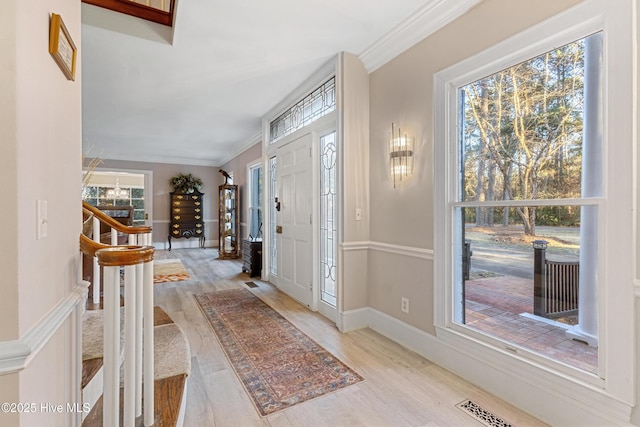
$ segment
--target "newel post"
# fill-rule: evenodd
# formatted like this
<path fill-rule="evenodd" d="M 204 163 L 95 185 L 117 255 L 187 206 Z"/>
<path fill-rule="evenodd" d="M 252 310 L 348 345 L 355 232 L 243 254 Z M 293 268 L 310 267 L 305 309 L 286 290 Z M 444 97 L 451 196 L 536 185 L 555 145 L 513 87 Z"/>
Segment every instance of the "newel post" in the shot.
<path fill-rule="evenodd" d="M 540 316 L 546 316 L 545 302 L 547 297 L 545 283 L 545 270 L 546 250 L 548 242 L 544 240 L 536 240 L 532 242 L 534 250 L 534 314 Z"/>

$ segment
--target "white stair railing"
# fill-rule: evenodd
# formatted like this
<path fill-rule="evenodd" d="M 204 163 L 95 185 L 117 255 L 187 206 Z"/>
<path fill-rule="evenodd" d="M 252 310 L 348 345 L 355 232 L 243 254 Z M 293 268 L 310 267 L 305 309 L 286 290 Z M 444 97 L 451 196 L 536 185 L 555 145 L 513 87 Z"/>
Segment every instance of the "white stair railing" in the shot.
<path fill-rule="evenodd" d="M 118 237 L 119 233 L 128 235 L 128 245 L 151 245 L 152 239 L 152 227 L 148 226 L 127 226 L 122 224 L 99 209 L 83 201 L 83 208 L 87 214 L 92 216 L 92 237 L 95 242 L 101 243 L 101 222 L 110 226 L 110 245 L 118 245 Z M 101 279 L 101 271 L 95 256 L 93 260 L 92 277 L 92 283 L 93 287 L 92 296 L 92 303 L 96 305 L 100 303 Z"/>
<path fill-rule="evenodd" d="M 103 425 L 118 425 L 120 409 L 120 356 L 120 267 L 124 265 L 124 317 L 124 427 L 133 427 L 137 416 L 141 416 L 144 402 L 144 425 L 151 426 L 154 422 L 154 410 L 153 307 L 153 246 L 113 246 L 96 251 L 99 263 L 104 269 L 105 280 L 104 299 L 105 320 L 104 327 L 104 346 L 110 350 L 104 353 L 104 401 Z M 139 338 L 136 333 L 136 327 L 141 323 L 143 332 Z M 142 289 L 142 305 L 137 300 L 138 288 Z M 142 283 L 137 280 L 139 275 L 136 270 L 142 270 Z M 144 390 L 144 401 L 141 394 L 137 390 Z"/>
<path fill-rule="evenodd" d="M 137 417 L 144 415 L 144 426 L 153 426 L 155 419 L 154 396 L 154 329 L 153 264 L 154 249 L 151 245 L 151 227 L 127 227 L 110 218 L 105 221 L 102 217 L 103 213 L 83 204 L 84 208 L 94 213 L 93 228 L 93 241 L 81 235 L 81 250 L 86 254 L 93 257 L 93 277 L 94 291 L 92 297 L 95 304 L 100 302 L 100 267 L 103 269 L 104 324 L 103 391 L 103 426 L 115 426 L 119 424 L 120 404 L 120 290 L 121 286 L 120 269 L 124 266 L 124 405 L 123 412 L 124 426 L 134 426 Z M 99 243 L 101 221 L 111 225 L 111 246 Z M 129 245 L 117 246 L 118 231 L 128 234 Z"/>

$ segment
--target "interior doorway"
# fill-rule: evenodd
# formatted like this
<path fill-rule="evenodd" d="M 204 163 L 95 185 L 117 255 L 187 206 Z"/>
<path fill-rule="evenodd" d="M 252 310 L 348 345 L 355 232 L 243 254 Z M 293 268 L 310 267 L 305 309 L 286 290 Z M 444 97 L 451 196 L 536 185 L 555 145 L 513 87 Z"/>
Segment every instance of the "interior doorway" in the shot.
<path fill-rule="evenodd" d="M 88 173 L 88 177 L 83 180 L 82 199 L 93 206 L 133 206 L 134 212 L 133 225 L 152 225 L 153 218 L 152 213 L 152 171 L 138 170 L 124 170 L 102 169 L 98 168 Z"/>

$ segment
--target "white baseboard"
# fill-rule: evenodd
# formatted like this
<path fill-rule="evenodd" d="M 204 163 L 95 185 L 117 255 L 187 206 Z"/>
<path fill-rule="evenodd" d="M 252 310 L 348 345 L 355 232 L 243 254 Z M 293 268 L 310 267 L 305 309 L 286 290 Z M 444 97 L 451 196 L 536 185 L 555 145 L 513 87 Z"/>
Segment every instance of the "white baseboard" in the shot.
<path fill-rule="evenodd" d="M 342 313 L 339 317 L 340 317 L 338 327 L 339 330 L 344 333 L 350 332 L 356 330 L 365 328 L 369 326 L 369 308 L 360 308 L 362 309 L 350 310 Z"/>
<path fill-rule="evenodd" d="M 345 312 L 341 315 L 343 333 L 367 327 L 424 357 L 428 360 L 460 376 L 466 380 L 510 403 L 551 425 L 574 425 L 599 427 L 605 425 L 630 426 L 631 407 L 604 393 L 602 389 L 583 384 L 571 383 L 570 379 L 565 378 L 555 379 L 554 374 L 539 368 L 532 367 L 525 372 L 514 372 L 516 363 L 502 363 L 511 356 L 503 355 L 471 355 L 454 348 L 441 339 L 372 308 L 364 308 Z"/>

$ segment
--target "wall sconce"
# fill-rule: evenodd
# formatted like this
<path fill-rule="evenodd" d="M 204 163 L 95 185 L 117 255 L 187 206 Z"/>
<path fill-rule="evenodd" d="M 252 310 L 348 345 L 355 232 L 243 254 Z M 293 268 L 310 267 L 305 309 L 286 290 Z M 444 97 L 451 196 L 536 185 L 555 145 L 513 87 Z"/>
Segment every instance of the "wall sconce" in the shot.
<path fill-rule="evenodd" d="M 403 136 L 399 127 L 397 129 L 393 122 L 392 126 L 390 142 L 390 158 L 391 174 L 393 178 L 394 189 L 398 183 L 412 174 L 413 170 L 414 138 L 405 134 Z"/>

